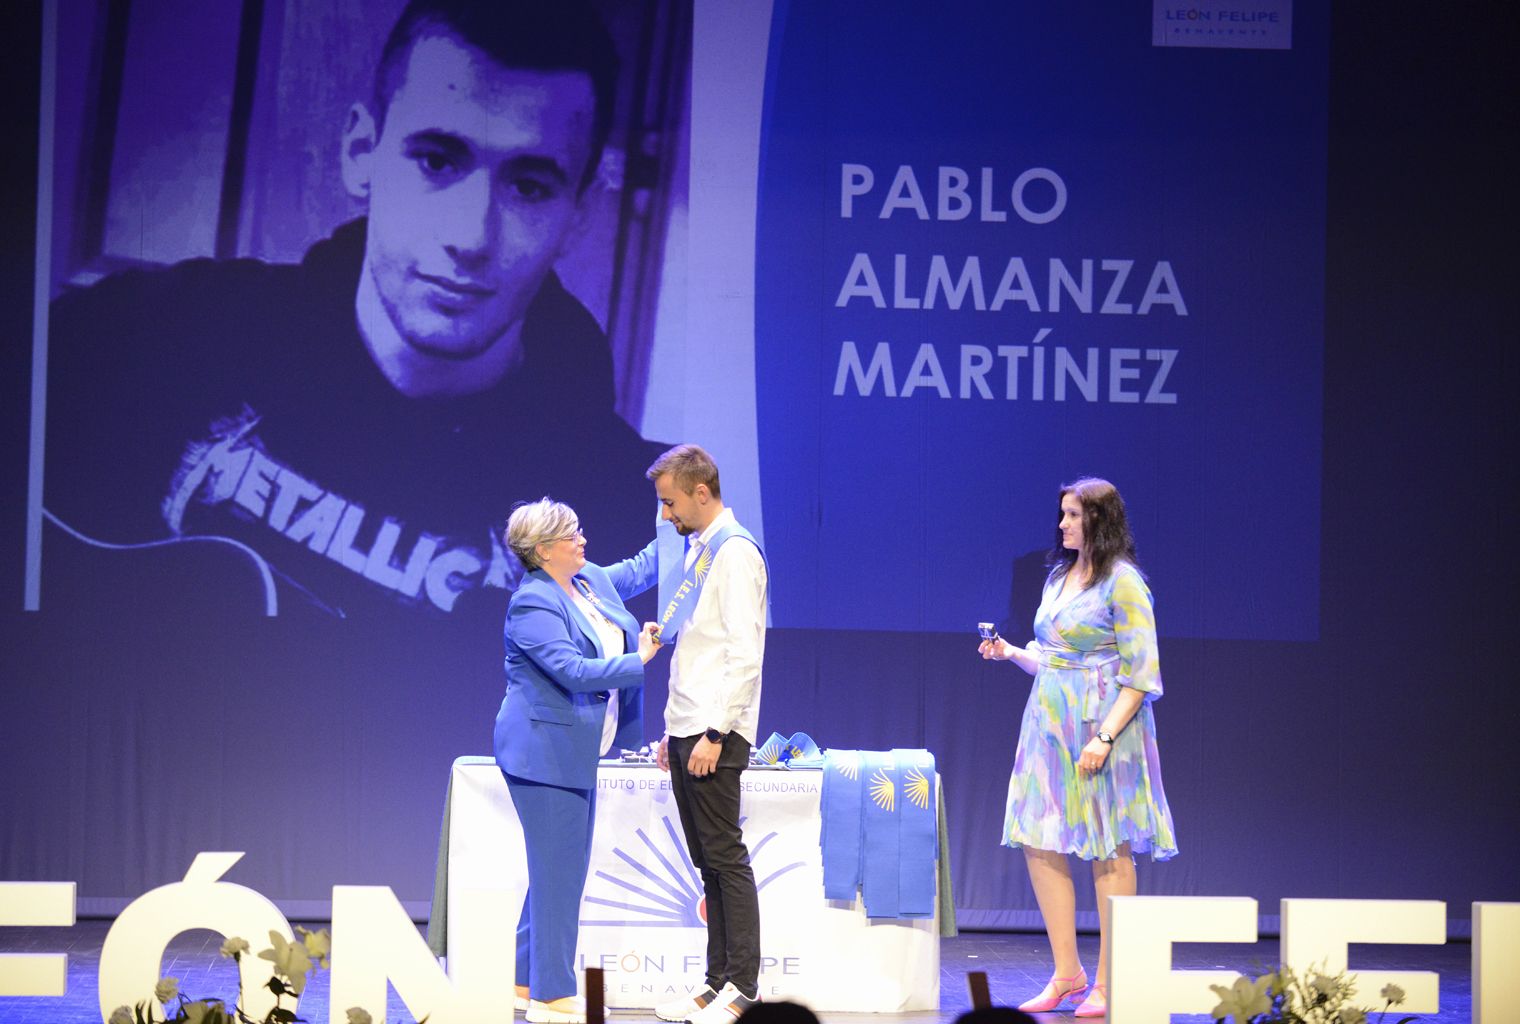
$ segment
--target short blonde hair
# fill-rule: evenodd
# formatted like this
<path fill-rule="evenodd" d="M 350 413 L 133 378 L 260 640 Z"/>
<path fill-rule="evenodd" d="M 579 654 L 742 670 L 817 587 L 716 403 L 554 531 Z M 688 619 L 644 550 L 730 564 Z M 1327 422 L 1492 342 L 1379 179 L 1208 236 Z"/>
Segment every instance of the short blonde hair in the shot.
<path fill-rule="evenodd" d="M 540 545 L 554 542 L 574 535 L 579 527 L 578 515 L 567 505 L 544 496 L 540 501 L 519 503 L 511 513 L 504 534 L 504 542 L 526 569 L 533 570 L 541 567 L 536 548 Z"/>
<path fill-rule="evenodd" d="M 681 444 L 668 450 L 656 459 L 646 472 L 646 478 L 652 481 L 668 473 L 683 493 L 692 494 L 698 484 L 705 484 L 711 496 L 721 501 L 721 492 L 718 469 L 712 457 L 700 446 L 693 444 Z"/>

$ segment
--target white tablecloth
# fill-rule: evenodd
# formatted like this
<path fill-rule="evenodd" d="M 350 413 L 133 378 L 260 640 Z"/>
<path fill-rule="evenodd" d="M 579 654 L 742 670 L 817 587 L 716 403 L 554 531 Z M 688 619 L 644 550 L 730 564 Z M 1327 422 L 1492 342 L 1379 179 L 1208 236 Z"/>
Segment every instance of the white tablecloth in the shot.
<path fill-rule="evenodd" d="M 822 770 L 751 769 L 743 775 L 742 823 L 761 897 L 761 998 L 797 1000 L 818 1011 L 898 1012 L 939 1008 L 939 919 L 869 921 L 858 904 L 824 900 L 819 843 Z M 668 774 L 646 765 L 605 765 L 600 769 L 596 827 L 590 870 L 582 902 L 576 971 L 593 965 L 604 970 L 608 1006 L 645 1009 L 703 984 L 706 941 L 701 883 L 686 854 Z M 491 758 L 464 757 L 453 764 L 430 940 L 435 950 L 455 961 L 478 963 L 484 953 L 512 971 L 512 937 L 526 881 L 522 834 L 503 777 Z"/>

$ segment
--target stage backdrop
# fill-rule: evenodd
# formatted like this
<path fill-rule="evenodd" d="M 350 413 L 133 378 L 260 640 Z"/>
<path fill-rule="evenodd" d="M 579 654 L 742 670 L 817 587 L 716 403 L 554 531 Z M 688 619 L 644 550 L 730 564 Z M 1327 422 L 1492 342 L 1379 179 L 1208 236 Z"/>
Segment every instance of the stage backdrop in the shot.
<path fill-rule="evenodd" d="M 399 80 L 375 72 L 399 4 L 54 0 L 40 30 L 39 173 L 27 223 L 6 238 L 27 274 L 8 303 L 6 459 L 7 535 L 0 878 L 78 880 L 83 913 L 113 913 L 138 893 L 180 877 L 197 850 L 248 850 L 235 875 L 297 914 L 324 915 L 333 883 L 385 883 L 425 917 L 448 767 L 459 754 L 487 754 L 501 688 L 501 616 L 520 571 L 496 537 L 512 502 L 551 493 L 580 509 L 595 561 L 630 555 L 652 532 L 656 506 L 642 470 L 669 442 L 702 442 L 723 466 L 724 496 L 766 545 L 774 591 L 760 727 L 848 749 L 930 748 L 942 771 L 961 924 L 1037 926 L 1021 857 L 997 845 L 1027 676 L 974 655 L 978 619 L 1027 640 L 1064 480 L 1101 474 L 1125 494 L 1155 597 L 1166 692 L 1155 713 L 1182 855 L 1141 869 L 1142 892 L 1256 896 L 1362 896 L 1446 898 L 1458 933 L 1473 900 L 1517 897 L 1500 861 L 1517 839 L 1514 814 L 1464 814 L 1470 779 L 1457 755 L 1427 764 L 1413 753 L 1471 743 L 1470 708 L 1490 694 L 1498 658 L 1464 632 L 1505 591 L 1487 566 L 1453 577 L 1436 506 L 1457 506 L 1481 459 L 1436 393 L 1421 405 L 1400 391 L 1430 377 L 1430 338 L 1385 300 L 1415 293 L 1393 246 L 1457 249 L 1461 238 L 1391 236 L 1385 203 L 1423 193 L 1422 170 L 1376 126 L 1385 72 L 1345 33 L 1335 39 L 1324 3 L 1071 4 L 806 2 L 599 3 L 617 56 L 608 143 L 597 172 L 575 176 L 584 152 L 545 116 L 533 144 L 565 147 L 561 175 L 469 186 L 471 149 L 427 147 L 495 124 L 426 95 L 458 48 L 419 48 Z M 419 308 L 520 289 L 524 300 L 496 325 L 521 332 L 522 359 L 483 393 L 428 393 L 387 374 L 365 312 L 407 313 L 385 276 L 398 259 L 432 282 Z M 1473 289 L 1422 278 L 1427 327 Z M 1456 357 L 1438 363 L 1449 382 L 1501 390 Z M 647 691 L 646 737 L 659 737 L 663 658 Z M 501 279 L 436 283 L 449 268 L 501 266 Z M 1399 857 L 1369 859 L 1368 844 L 1398 837 Z M 1481 289 L 1468 336 L 1486 338 Z M 419 129 L 391 149 L 386 126 Z"/>

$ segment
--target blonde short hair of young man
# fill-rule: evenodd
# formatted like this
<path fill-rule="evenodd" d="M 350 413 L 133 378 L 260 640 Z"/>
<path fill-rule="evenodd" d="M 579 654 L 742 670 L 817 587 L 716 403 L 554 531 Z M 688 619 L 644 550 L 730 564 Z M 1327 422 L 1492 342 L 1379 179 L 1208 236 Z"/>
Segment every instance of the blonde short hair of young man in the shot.
<path fill-rule="evenodd" d="M 711 496 L 721 501 L 721 493 L 718 468 L 710 455 L 700 446 L 693 444 L 681 444 L 668 450 L 656 459 L 646 472 L 646 478 L 652 481 L 668 473 L 683 493 L 692 494 L 698 484 L 705 484 Z"/>
<path fill-rule="evenodd" d="M 537 554 L 537 547 L 573 536 L 579 528 L 578 515 L 567 505 L 545 497 L 538 501 L 521 503 L 511 512 L 504 535 L 505 544 L 528 570 L 538 569 L 541 564 Z"/>

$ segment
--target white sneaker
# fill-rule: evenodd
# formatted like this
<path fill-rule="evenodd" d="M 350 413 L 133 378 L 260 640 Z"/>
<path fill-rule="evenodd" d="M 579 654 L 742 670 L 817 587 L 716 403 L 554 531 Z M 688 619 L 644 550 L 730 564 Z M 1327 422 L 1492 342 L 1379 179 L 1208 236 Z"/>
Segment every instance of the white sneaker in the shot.
<path fill-rule="evenodd" d="M 571 1000 L 572 1009 L 556 1009 L 546 1002 L 530 999 L 525 1018 L 529 1024 L 586 1024 L 586 1005 L 583 999 L 575 997 Z"/>
<path fill-rule="evenodd" d="M 716 998 L 699 1010 L 686 1018 L 686 1024 L 733 1024 L 749 1008 L 758 1004 L 761 999 L 745 997 L 732 983 L 728 983 L 718 994 Z"/>
<path fill-rule="evenodd" d="M 678 997 L 668 1002 L 657 1005 L 654 1010 L 655 1015 L 661 1020 L 669 1022 L 682 1022 L 712 1002 L 719 994 L 706 985 L 700 992 Z"/>
<path fill-rule="evenodd" d="M 529 1008 L 530 1000 L 528 996 L 518 994 L 514 993 L 513 1005 L 514 1013 L 524 1013 Z"/>

